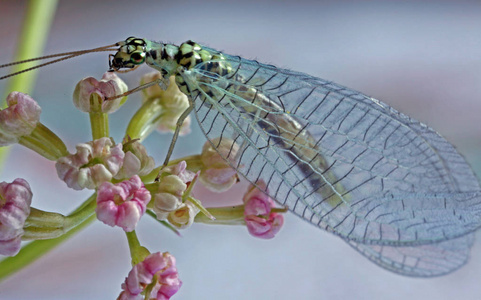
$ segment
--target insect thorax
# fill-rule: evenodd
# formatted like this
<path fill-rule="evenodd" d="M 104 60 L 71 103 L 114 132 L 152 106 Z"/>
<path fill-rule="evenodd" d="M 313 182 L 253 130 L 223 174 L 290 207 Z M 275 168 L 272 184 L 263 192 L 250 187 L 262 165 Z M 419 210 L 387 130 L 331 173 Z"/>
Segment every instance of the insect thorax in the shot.
<path fill-rule="evenodd" d="M 152 42 L 149 48 L 146 52 L 147 56 L 146 63 L 152 67 L 160 71 L 165 77 L 176 76 L 176 82 L 182 92 L 187 93 L 188 91 L 184 79 L 178 74 L 179 69 L 190 70 L 196 67 L 218 76 L 224 76 L 232 70 L 228 63 L 224 63 L 225 59 L 221 53 L 215 52 L 211 49 L 207 50 L 198 44 L 190 40 L 178 46 L 171 44 L 164 44 Z"/>

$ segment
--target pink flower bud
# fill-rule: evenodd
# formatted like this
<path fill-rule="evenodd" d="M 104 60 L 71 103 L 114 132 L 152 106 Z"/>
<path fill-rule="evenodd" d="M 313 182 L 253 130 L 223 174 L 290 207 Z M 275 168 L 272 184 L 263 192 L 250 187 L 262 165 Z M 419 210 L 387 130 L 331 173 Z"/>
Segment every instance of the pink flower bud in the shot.
<path fill-rule="evenodd" d="M 261 180 L 257 182 L 258 189 L 253 184 L 249 188 L 243 199 L 245 205 L 244 212 L 245 220 L 249 233 L 254 236 L 265 239 L 271 239 L 278 233 L 283 224 L 283 215 L 271 212 L 272 207 L 274 207 L 274 202 L 268 195 L 261 191 L 262 190 L 267 191 L 265 182 Z"/>
<path fill-rule="evenodd" d="M 146 175 L 152 171 L 155 167 L 155 163 L 153 157 L 148 156 L 146 149 L 138 140 L 128 140 L 124 141 L 123 150 L 125 154 L 123 164 L 120 170 L 114 177 L 116 179 L 130 178 L 134 175 L 138 175 L 141 176 Z"/>
<path fill-rule="evenodd" d="M 2 255 L 15 256 L 20 250 L 21 237 L 23 234 L 23 228 L 25 221 L 30 213 L 30 208 L 32 197 L 32 193 L 29 185 L 25 180 L 18 178 L 11 183 L 1 182 L 0 185 L 0 254 Z"/>
<path fill-rule="evenodd" d="M 97 206 L 96 210 L 97 218 L 104 223 L 110 226 L 118 226 L 124 229 L 124 231 L 129 232 L 135 229 L 137 223 L 145 212 L 148 204 L 151 198 L 149 191 L 145 188 L 139 176 L 135 175 L 130 180 L 124 181 L 117 184 L 113 184 L 109 182 L 105 182 L 99 186 L 97 197 Z"/>
<path fill-rule="evenodd" d="M 125 101 L 127 97 L 123 97 L 107 101 L 103 101 L 104 99 L 125 93 L 128 89 L 127 85 L 113 72 L 105 72 L 100 81 L 92 77 L 87 77 L 83 79 L 76 85 L 73 96 L 74 105 L 80 110 L 86 112 L 91 112 L 99 109 L 92 106 L 91 95 L 96 94 L 98 95 L 102 102 L 100 111 L 104 113 L 114 113 Z"/>
<path fill-rule="evenodd" d="M 144 299 L 144 297 L 140 294 L 148 287 L 153 286 L 150 294 L 145 297 L 145 299 L 150 299 L 168 300 L 180 289 L 182 282 L 178 277 L 178 273 L 175 264 L 175 258 L 167 252 L 164 253 L 159 252 L 148 255 L 141 263 L 134 266 L 130 272 L 122 285 L 123 292 L 119 295 L 118 299 L 123 300 L 140 299 Z M 154 277 L 156 281 L 154 283 Z"/>
<path fill-rule="evenodd" d="M 6 102 L 7 100 L 8 107 L 0 111 L 0 146 L 6 146 L 18 142 L 18 139 L 22 136 L 29 135 L 36 127 L 39 121 L 41 111 L 40 107 L 34 99 L 27 95 L 19 92 L 11 92 L 7 97 Z"/>
<path fill-rule="evenodd" d="M 203 165 L 199 179 L 204 186 L 215 192 L 223 192 L 229 189 L 234 184 L 239 181 L 236 170 L 231 167 L 230 164 L 235 165 L 235 157 L 239 147 L 231 139 L 223 138 L 219 145 L 219 137 L 211 141 L 212 143 L 217 146 L 216 150 L 209 141 L 205 143 L 201 154 L 201 160 Z"/>
<path fill-rule="evenodd" d="M 176 127 L 176 123 L 180 115 L 188 108 L 189 104 L 187 96 L 180 91 L 175 81 L 175 76 L 171 76 L 169 79 L 169 84 L 165 91 L 158 85 L 154 85 L 148 88 L 142 90 L 143 94 L 143 102 L 148 101 L 153 98 L 157 98 L 161 99 L 160 104 L 163 110 L 158 122 L 158 126 L 157 128 L 159 132 L 174 132 Z M 158 72 L 153 72 L 143 76 L 140 83 L 143 84 L 154 81 L 159 79 L 163 79 L 162 75 Z M 181 127 L 180 134 L 181 136 L 190 133 L 190 126 L 191 120 L 189 115 L 184 121 Z"/>
<path fill-rule="evenodd" d="M 105 137 L 90 142 L 77 145 L 77 153 L 60 158 L 56 164 L 57 173 L 60 178 L 67 183 L 68 186 L 76 190 L 80 190 L 85 188 L 90 189 L 94 189 L 104 182 L 109 181 L 118 173 L 122 165 L 125 154 L 122 149 L 122 144 L 114 145 L 113 141 L 109 138 Z"/>
<path fill-rule="evenodd" d="M 152 209 L 156 214 L 158 220 L 165 220 L 168 218 L 169 214 L 181 208 L 182 204 L 182 197 L 189 184 L 193 179 L 195 175 L 193 172 L 186 170 L 187 163 L 183 161 L 175 165 L 164 168 L 161 174 L 160 181 L 157 188 L 157 192 L 153 195 L 154 201 Z"/>

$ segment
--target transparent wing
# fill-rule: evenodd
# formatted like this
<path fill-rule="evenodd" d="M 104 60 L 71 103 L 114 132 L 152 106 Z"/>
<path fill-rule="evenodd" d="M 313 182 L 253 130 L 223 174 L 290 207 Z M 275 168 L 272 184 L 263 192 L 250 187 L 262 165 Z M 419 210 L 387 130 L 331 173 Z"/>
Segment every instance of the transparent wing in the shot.
<path fill-rule="evenodd" d="M 234 141 L 241 149 L 236 153 L 230 153 L 224 158 L 248 180 L 253 183 L 260 179 L 266 181 L 269 195 L 296 214 L 311 223 L 336 234 L 355 245 L 361 244 L 400 247 L 433 244 L 463 236 L 480 227 L 481 195 L 479 183 L 465 160 L 444 138 L 428 127 L 398 112 L 382 102 L 336 84 L 304 74 L 276 68 L 253 61 L 224 55 L 225 60 L 210 61 L 197 65 L 195 69 L 182 74 L 194 99 L 196 117 L 204 133 L 210 141 L 219 138 Z M 375 246 L 354 246 L 368 257 L 375 257 Z M 227 67 L 227 72 L 213 72 L 219 65 Z"/>
<path fill-rule="evenodd" d="M 384 268 L 396 273 L 407 276 L 424 277 L 441 276 L 456 270 L 461 267 L 468 261 L 470 249 L 474 241 L 474 234 L 471 233 L 461 237 L 447 240 L 442 242 L 424 245 L 410 246 L 397 246 L 360 244 L 352 241 L 346 240 L 347 243 L 360 252 L 373 262 Z"/>

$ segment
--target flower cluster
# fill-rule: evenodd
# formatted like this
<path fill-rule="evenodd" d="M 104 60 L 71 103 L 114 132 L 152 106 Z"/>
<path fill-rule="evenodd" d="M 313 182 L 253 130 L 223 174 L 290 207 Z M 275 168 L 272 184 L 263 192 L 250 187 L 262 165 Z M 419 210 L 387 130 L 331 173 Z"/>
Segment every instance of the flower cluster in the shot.
<path fill-rule="evenodd" d="M 188 194 L 186 194 L 187 189 L 196 177 L 196 174 L 186 169 L 187 165 L 185 161 L 181 161 L 179 164 L 168 167 L 162 170 L 159 181 L 154 192 L 154 199 L 152 209 L 156 214 L 158 220 L 168 220 L 171 224 L 180 229 L 188 228 L 193 222 L 195 217 L 200 210 L 189 200 L 184 201 L 184 200 Z"/>
<path fill-rule="evenodd" d="M 267 194 L 267 188 L 264 181 L 261 180 L 256 183 L 257 186 L 251 185 L 248 190 L 243 199 L 245 205 L 245 209 L 244 213 L 245 219 L 249 233 L 254 236 L 265 239 L 272 239 L 278 232 L 283 224 L 283 215 L 271 211 L 274 206 L 274 202 Z"/>
<path fill-rule="evenodd" d="M 17 179 L 10 183 L 0 182 L 0 255 L 15 256 L 20 250 L 22 240 L 41 240 L 58 238 L 73 228 L 87 223 L 95 213 L 98 220 L 112 227 L 119 227 L 126 233 L 134 266 L 123 284 L 119 299 L 168 299 L 178 291 L 182 284 L 178 276 L 174 257 L 166 252 L 151 253 L 140 244 L 135 233 L 136 226 L 144 215 L 154 216 L 159 222 L 174 231 L 188 228 L 195 222 L 215 224 L 245 224 L 252 235 L 262 238 L 272 238 L 279 230 L 283 222 L 282 216 L 273 212 L 274 201 L 265 194 L 267 186 L 261 181 L 251 187 L 243 198 L 244 205 L 235 207 L 205 208 L 192 191 L 197 180 L 213 191 L 222 192 L 227 190 L 240 180 L 236 172 L 239 147 L 234 141 L 226 138 L 219 138 L 206 142 L 200 154 L 176 160 L 164 166 L 155 167 L 155 162 L 141 142 L 155 127 L 160 131 L 173 131 L 179 126 L 181 135 L 190 132 L 190 120 L 187 116 L 181 124 L 178 120 L 190 105 L 186 96 L 179 91 L 174 78 L 162 78 L 160 73 L 150 74 L 143 78 L 143 85 L 153 81 L 170 85 L 166 86 L 153 85 L 143 89 L 144 103 L 131 120 L 121 143 L 116 143 L 109 134 L 108 115 L 119 109 L 126 99 L 127 87 L 114 73 L 107 73 L 99 80 L 89 77 L 78 83 L 74 92 L 74 103 L 77 108 L 89 114 L 93 140 L 78 144 L 75 153 L 69 153 L 63 141 L 40 122 L 40 107 L 29 95 L 13 92 L 7 98 L 8 108 L 0 111 L 0 145 L 20 144 L 55 162 L 58 177 L 74 190 L 88 189 L 95 191 L 93 195 L 68 216 L 31 208 L 32 194 L 29 184 L 24 179 Z"/>
<path fill-rule="evenodd" d="M 167 252 L 163 253 L 158 252 L 149 255 L 144 260 L 133 267 L 122 285 L 123 292 L 119 296 L 118 300 L 124 300 L 145 299 L 154 299 L 165 300 L 169 299 L 180 289 L 182 282 L 178 277 L 178 273 L 175 264 L 175 258 Z M 144 294 L 142 298 L 142 293 Z"/>
<path fill-rule="evenodd" d="M 129 232 L 134 230 L 137 223 L 145 212 L 147 205 L 151 199 L 151 195 L 145 187 L 139 176 L 135 175 L 129 180 L 124 181 L 117 184 L 113 184 L 110 182 L 103 182 L 98 189 L 96 213 L 99 220 L 110 226 L 120 226 L 124 231 Z"/>
<path fill-rule="evenodd" d="M 27 218 L 30 213 L 30 207 L 32 199 L 32 193 L 29 184 L 24 180 L 19 178 L 14 180 L 12 183 L 0 182 L 0 254 L 11 256 L 16 255 L 20 249 L 21 238 L 24 232 L 23 227 Z"/>

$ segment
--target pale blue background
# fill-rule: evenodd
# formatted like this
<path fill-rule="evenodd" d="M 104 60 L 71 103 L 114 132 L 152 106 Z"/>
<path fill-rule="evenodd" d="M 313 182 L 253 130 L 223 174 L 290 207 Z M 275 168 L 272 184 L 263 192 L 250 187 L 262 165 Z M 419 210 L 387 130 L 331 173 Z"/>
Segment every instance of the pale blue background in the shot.
<path fill-rule="evenodd" d="M 236 1 L 63 1 L 59 6 L 45 53 L 51 53 L 91 48 L 116 42 L 132 35 L 163 41 L 178 43 L 191 39 L 230 54 L 236 54 L 328 79 L 364 92 L 383 101 L 438 130 L 460 150 L 473 165 L 477 173 L 481 175 L 481 2 L 445 1 Z M 138 229 L 139 238 L 153 251 L 169 251 L 177 258 L 179 271 L 184 284 L 176 299 L 481 299 L 481 243 L 476 241 L 469 265 L 450 275 L 433 279 L 416 279 L 399 276 L 377 267 L 337 238 L 291 216 L 287 216 L 285 226 L 277 238 L 267 241 L 251 238 L 244 228 L 193 226 L 180 239 L 145 217 Z M 126 240 L 121 230 L 96 223 L 33 265 L 0 284 L 0 299 L 114 299 L 120 291 L 120 285 L 130 268 Z M 86 75 L 100 77 L 107 68 L 107 53 L 94 54 L 45 68 L 39 74 L 37 88 L 33 95 L 43 107 L 42 122 L 59 134 L 72 150 L 75 144 L 90 139 L 87 115 L 74 110 L 70 96 L 77 81 Z M 57 180 L 53 164 L 20 147 L 15 147 L 0 181 L 10 181 L 17 177 L 24 177 L 32 184 L 35 207 L 67 213 L 90 194 L 71 191 Z M 0 63 L 11 61 L 24 13 L 25 1 L 0 1 Z M 118 141 L 130 117 L 139 105 L 137 94 L 116 114 L 111 117 L 112 134 Z M 205 139 L 195 127 L 192 135 L 177 145 L 178 155 L 197 153 Z M 146 140 L 153 154 L 160 162 L 170 137 L 155 135 Z M 240 185 L 231 196 L 219 196 L 198 192 L 199 197 L 238 198 L 246 187 Z M 133 87 L 144 69 L 122 77 Z"/>

